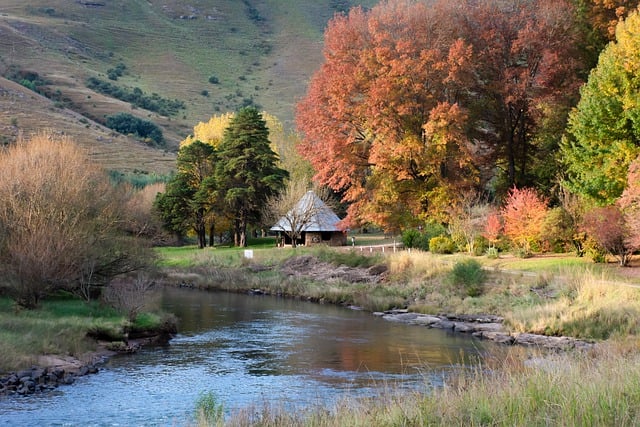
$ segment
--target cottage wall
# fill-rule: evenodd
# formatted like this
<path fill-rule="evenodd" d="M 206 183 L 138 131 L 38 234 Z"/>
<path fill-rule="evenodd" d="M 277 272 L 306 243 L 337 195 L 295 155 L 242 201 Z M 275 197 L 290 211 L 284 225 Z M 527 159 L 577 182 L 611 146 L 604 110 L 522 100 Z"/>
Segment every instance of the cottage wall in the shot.
<path fill-rule="evenodd" d="M 332 232 L 305 232 L 305 240 L 304 242 L 305 246 L 309 246 L 322 244 L 332 246 L 343 246 L 347 244 L 347 238 L 346 233 L 338 231 Z"/>

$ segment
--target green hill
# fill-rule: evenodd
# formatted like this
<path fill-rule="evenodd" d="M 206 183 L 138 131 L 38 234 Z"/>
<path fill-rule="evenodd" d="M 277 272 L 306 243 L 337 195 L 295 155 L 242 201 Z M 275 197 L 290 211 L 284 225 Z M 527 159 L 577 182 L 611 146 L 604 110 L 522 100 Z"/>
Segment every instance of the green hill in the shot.
<path fill-rule="evenodd" d="M 246 105 L 255 105 L 278 117 L 288 127 L 292 127 L 295 102 L 304 94 L 309 78 L 321 62 L 322 34 L 328 20 L 337 12 L 346 10 L 355 4 L 371 6 L 375 1 L 319 0 L 298 1 L 276 0 L 196 0 L 187 2 L 175 0 L 38 0 L 27 2 L 20 0 L 4 0 L 0 6 L 0 75 L 33 87 L 50 99 L 41 97 L 0 80 L 0 142 L 10 142 L 20 131 L 27 134 L 44 128 L 73 133 L 84 145 L 101 144 L 110 135 L 135 151 L 103 161 L 109 169 L 128 170 L 163 171 L 166 167 L 144 157 L 144 152 L 170 159 L 178 142 L 191 132 L 194 125 L 216 114 L 235 110 Z M 165 149 L 149 150 L 134 139 L 115 135 L 100 125 L 109 115 L 126 112 L 161 126 L 166 142 Z M 69 117 L 74 117 L 76 126 L 69 127 Z M 179 106 L 172 109 L 161 108 L 167 105 Z M 142 102 L 132 103 L 131 96 Z"/>

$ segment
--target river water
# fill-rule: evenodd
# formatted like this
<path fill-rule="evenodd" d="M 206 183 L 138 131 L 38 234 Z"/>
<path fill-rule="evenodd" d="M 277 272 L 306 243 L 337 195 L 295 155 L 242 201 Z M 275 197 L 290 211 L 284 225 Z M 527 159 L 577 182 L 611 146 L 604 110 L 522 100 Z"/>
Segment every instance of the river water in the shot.
<path fill-rule="evenodd" d="M 366 313 L 333 306 L 279 298 L 167 288 L 161 294 L 163 308 L 176 314 L 180 320 L 180 333 L 166 346 L 145 348 L 135 354 L 112 357 L 98 374 L 81 377 L 72 386 L 62 386 L 50 393 L 25 397 L 0 398 L 0 425 L 23 426 L 140 426 L 145 425 L 178 426 L 191 424 L 196 400 L 203 393 L 212 392 L 223 405 L 227 413 L 252 405 L 261 407 L 266 404 L 289 408 L 329 405 L 344 397 L 376 396 L 386 390 L 416 389 L 425 391 L 440 386 L 448 373 L 471 366 L 481 360 L 485 344 L 469 337 L 416 326 L 409 326 L 386 321 Z"/>

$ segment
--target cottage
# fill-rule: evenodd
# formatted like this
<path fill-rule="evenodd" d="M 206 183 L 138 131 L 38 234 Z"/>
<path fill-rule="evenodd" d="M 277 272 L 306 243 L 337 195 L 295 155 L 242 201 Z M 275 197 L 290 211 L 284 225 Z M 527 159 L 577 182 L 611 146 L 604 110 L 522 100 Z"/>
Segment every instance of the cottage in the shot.
<path fill-rule="evenodd" d="M 347 241 L 346 231 L 339 227 L 340 218 L 312 191 L 308 191 L 289 212 L 278 221 L 270 230 L 276 232 L 284 238 L 284 243 L 296 245 L 303 244 L 306 246 L 317 244 L 323 244 L 331 246 L 341 246 L 346 245 Z"/>

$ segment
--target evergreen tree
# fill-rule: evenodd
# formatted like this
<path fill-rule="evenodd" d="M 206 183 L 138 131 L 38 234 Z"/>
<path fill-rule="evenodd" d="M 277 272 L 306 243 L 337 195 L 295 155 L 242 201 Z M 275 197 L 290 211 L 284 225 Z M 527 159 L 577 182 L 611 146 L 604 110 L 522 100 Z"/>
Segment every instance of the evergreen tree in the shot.
<path fill-rule="evenodd" d="M 248 224 L 259 222 L 263 206 L 267 199 L 281 190 L 288 175 L 287 171 L 277 167 L 278 158 L 269 145 L 269 132 L 265 121 L 255 107 L 247 107 L 239 111 L 231 121 L 218 148 L 218 161 L 216 165 L 215 176 L 209 183 L 220 194 L 225 208 L 232 216 L 234 220 L 234 242 L 236 246 L 246 247 L 246 231 Z"/>
<path fill-rule="evenodd" d="M 189 229 L 193 229 L 198 239 L 199 247 L 203 249 L 206 245 L 206 222 L 209 213 L 215 204 L 211 198 L 207 197 L 210 193 L 204 191 L 205 182 L 213 173 L 215 161 L 215 150 L 211 145 L 196 141 L 182 147 L 179 152 L 177 160 L 177 166 L 178 172 L 167 185 L 166 192 L 158 196 L 156 205 L 167 229 L 175 233 L 179 236 L 183 236 Z"/>

